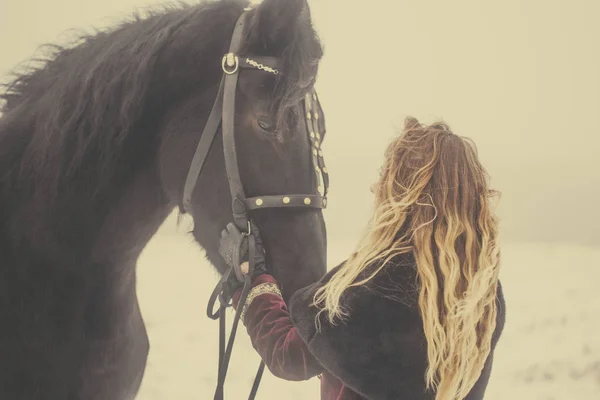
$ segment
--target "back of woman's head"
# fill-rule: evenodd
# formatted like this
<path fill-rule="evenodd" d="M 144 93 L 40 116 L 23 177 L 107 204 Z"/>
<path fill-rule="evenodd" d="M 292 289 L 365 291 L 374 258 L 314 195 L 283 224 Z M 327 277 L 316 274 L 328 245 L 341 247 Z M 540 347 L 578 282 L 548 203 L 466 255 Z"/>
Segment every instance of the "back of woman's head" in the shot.
<path fill-rule="evenodd" d="M 412 117 L 405 120 L 404 132 L 388 146 L 379 181 L 375 188 L 376 208 L 365 237 L 358 249 L 315 297 L 315 302 L 328 316 L 331 323 L 347 314 L 339 298 L 348 287 L 366 284 L 395 257 L 411 251 L 415 258 L 420 286 L 419 305 L 428 346 L 427 350 L 429 366 L 425 379 L 428 387 L 436 390 L 437 400 L 463 399 L 478 379 L 491 347 L 491 339 L 496 323 L 496 292 L 499 262 L 499 247 L 497 241 L 497 220 L 491 208 L 491 202 L 495 193 L 489 189 L 487 172 L 479 162 L 475 145 L 469 140 L 453 134 L 445 123 L 437 123 L 426 127 Z"/>

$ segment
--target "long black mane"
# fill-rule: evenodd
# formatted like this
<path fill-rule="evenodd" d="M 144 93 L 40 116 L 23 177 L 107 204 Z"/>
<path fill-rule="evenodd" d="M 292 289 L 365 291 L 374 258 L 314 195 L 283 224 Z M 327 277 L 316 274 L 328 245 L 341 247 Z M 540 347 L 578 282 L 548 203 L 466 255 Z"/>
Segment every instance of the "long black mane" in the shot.
<path fill-rule="evenodd" d="M 9 174 L 20 189 L 27 188 L 44 197 L 44 203 L 51 205 L 60 191 L 68 188 L 69 182 L 79 173 L 85 173 L 99 192 L 113 178 L 117 160 L 124 155 L 130 137 L 139 132 L 144 123 L 139 119 L 151 105 L 146 102 L 153 78 L 153 70 L 159 53 L 179 27 L 194 16 L 194 12 L 172 9 L 165 13 L 156 13 L 143 20 L 137 16 L 117 27 L 91 36 L 82 36 L 74 47 L 50 46 L 54 51 L 47 55 L 42 65 L 20 76 L 7 86 L 0 137 L 0 146 L 13 156 Z M 15 141 L 21 145 L 17 148 L 12 145 Z"/>
<path fill-rule="evenodd" d="M 0 223 L 4 223 L 18 206 L 28 205 L 26 212 L 34 215 L 37 221 L 64 211 L 65 204 L 77 202 L 100 207 L 110 201 L 103 189 L 127 181 L 127 166 L 150 160 L 155 120 L 144 118 L 165 106 L 169 93 L 204 89 L 212 83 L 204 79 L 182 87 L 164 87 L 160 80 L 170 73 L 157 70 L 164 48 L 177 45 L 183 35 L 195 35 L 196 48 L 190 50 L 202 54 L 224 54 L 235 22 L 245 4 L 235 1 L 220 1 L 197 5 L 181 4 L 161 7 L 142 17 L 137 14 L 118 26 L 81 37 L 71 46 L 46 45 L 46 49 L 51 50 L 44 58 L 36 60 L 40 65 L 16 76 L 0 96 L 4 101 L 0 123 Z M 321 48 L 306 43 L 306 32 L 299 32 L 282 50 L 284 71 L 276 86 L 272 103 L 281 119 L 305 89 L 312 86 L 316 78 L 316 64 L 322 55 Z M 207 59 L 204 65 L 197 65 L 198 76 L 214 71 L 221 58 Z M 71 184 L 86 181 L 85 189 Z"/>

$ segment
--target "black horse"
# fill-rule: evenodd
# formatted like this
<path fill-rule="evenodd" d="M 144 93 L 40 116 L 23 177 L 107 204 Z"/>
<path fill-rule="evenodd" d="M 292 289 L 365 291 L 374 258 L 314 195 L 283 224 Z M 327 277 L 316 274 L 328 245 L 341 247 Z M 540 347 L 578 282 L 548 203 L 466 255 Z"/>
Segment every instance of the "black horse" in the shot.
<path fill-rule="evenodd" d="M 214 100 L 222 73 L 221 61 L 228 48 L 234 26 L 247 3 L 224 0 L 197 5 L 180 5 L 129 21 L 111 30 L 82 38 L 77 44 L 68 48 L 57 47 L 41 66 L 20 75 L 7 87 L 0 122 L 0 399 L 21 400 L 118 400 L 135 398 L 143 377 L 149 346 L 136 295 L 136 259 L 167 216 L 182 203 L 184 184 L 191 160 Z M 282 62 L 278 76 L 251 69 L 242 73 L 238 82 L 235 128 L 241 178 L 248 196 L 314 192 L 316 176 L 311 166 L 311 150 L 301 105 L 305 95 L 314 85 L 323 49 L 313 28 L 306 0 L 266 0 L 250 12 L 244 39 L 246 53 L 278 57 Z M 298 288 L 318 280 L 326 271 L 326 228 L 319 208 L 253 210 L 252 217 L 260 228 L 269 261 L 287 299 Z M 192 198 L 195 240 L 205 248 L 208 260 L 222 273 L 226 267 L 217 250 L 220 230 L 231 220 L 231 197 L 225 169 L 222 142 L 216 137 Z M 191 318 L 202 317 L 203 304 Z"/>

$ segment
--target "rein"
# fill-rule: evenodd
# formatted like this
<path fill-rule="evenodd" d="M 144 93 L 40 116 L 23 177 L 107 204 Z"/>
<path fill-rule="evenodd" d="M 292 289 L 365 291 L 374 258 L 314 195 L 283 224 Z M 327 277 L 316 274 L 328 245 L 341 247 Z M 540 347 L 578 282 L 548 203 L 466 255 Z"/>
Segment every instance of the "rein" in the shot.
<path fill-rule="evenodd" d="M 219 319 L 219 360 L 217 386 L 213 400 L 222 400 L 224 397 L 224 384 L 235 338 L 242 310 L 251 288 L 251 281 L 248 275 L 245 276 L 244 284 L 232 325 L 230 336 L 225 348 L 226 314 L 226 309 L 231 306 L 224 297 L 223 288 L 230 275 L 234 273 L 231 267 L 223 276 L 213 291 L 210 297 L 207 309 L 207 313 L 208 317 L 214 320 Z M 265 364 L 261 361 L 249 396 L 249 400 L 254 400 L 264 371 Z M 248 234 L 250 271 L 254 269 L 255 240 L 253 235 Z M 213 312 L 215 303 L 218 298 L 220 305 L 217 312 Z"/>

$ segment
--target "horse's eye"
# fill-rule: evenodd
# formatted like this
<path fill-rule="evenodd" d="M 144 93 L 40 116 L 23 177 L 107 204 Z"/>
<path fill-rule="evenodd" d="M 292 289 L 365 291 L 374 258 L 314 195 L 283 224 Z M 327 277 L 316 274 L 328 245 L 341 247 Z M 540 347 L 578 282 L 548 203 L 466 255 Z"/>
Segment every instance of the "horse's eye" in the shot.
<path fill-rule="evenodd" d="M 257 121 L 259 127 L 265 131 L 269 132 L 273 132 L 273 127 L 270 121 L 271 120 L 269 120 L 265 118 L 258 118 Z"/>

